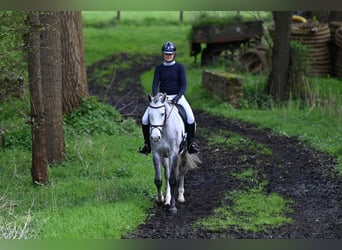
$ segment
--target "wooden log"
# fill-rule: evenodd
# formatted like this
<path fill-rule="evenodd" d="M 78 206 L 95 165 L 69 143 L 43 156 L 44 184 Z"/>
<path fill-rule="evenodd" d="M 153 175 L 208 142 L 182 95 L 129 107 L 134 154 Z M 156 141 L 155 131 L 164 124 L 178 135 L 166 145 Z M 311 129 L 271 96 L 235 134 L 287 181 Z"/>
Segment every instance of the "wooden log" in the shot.
<path fill-rule="evenodd" d="M 213 72 L 205 69 L 202 73 L 202 82 L 203 86 L 207 89 L 210 94 L 218 97 L 223 100 L 228 102 L 234 107 L 236 107 L 243 95 L 242 82 L 241 78 L 237 75 L 225 72 Z"/>

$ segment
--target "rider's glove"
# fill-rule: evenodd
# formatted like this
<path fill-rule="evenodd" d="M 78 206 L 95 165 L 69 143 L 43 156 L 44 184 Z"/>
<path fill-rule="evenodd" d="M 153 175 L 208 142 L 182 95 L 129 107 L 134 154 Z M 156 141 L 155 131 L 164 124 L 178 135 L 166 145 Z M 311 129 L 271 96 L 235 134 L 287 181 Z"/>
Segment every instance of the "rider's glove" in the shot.
<path fill-rule="evenodd" d="M 171 101 L 172 104 L 177 104 L 180 98 L 180 96 L 176 95 Z"/>

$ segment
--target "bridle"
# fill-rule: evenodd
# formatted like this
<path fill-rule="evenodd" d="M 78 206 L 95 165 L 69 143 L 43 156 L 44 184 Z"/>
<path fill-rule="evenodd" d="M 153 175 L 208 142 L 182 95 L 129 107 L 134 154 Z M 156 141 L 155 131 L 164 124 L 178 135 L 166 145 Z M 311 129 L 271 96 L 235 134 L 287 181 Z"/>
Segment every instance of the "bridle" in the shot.
<path fill-rule="evenodd" d="M 157 106 L 153 106 L 149 105 L 149 107 L 153 109 L 157 109 L 164 108 L 165 110 L 164 119 L 162 124 L 150 124 L 151 129 L 151 133 L 153 129 L 158 129 L 162 134 L 162 130 L 165 126 L 165 124 L 167 120 L 170 116 L 172 112 L 175 105 L 172 105 L 172 107 L 167 117 L 166 114 L 166 108 L 164 103 L 163 105 Z"/>

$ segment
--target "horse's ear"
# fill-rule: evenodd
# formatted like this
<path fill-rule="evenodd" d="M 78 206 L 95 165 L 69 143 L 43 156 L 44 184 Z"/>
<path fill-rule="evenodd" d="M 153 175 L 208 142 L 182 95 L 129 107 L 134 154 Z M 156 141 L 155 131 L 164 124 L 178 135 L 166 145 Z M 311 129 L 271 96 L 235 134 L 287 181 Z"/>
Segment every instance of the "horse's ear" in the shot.
<path fill-rule="evenodd" d="M 161 102 L 164 103 L 165 102 L 167 98 L 167 94 L 165 93 L 163 93 L 161 98 Z"/>

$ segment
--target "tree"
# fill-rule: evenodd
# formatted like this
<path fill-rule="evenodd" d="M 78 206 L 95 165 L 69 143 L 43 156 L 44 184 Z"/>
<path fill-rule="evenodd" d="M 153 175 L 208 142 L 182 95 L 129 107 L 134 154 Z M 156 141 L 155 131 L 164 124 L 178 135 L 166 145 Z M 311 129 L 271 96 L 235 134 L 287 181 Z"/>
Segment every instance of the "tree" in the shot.
<path fill-rule="evenodd" d="M 274 26 L 274 39 L 272 53 L 272 69 L 269 75 L 266 88 L 266 92 L 270 95 L 276 100 L 281 101 L 287 99 L 287 93 L 289 75 L 290 57 L 290 45 L 291 23 L 292 11 L 273 11 Z"/>
<path fill-rule="evenodd" d="M 32 140 L 32 163 L 31 172 L 33 183 L 42 184 L 47 184 L 48 180 L 48 166 L 46 158 L 46 140 L 45 117 L 45 112 L 43 100 L 42 85 L 40 62 L 40 35 L 39 24 L 40 26 L 39 15 L 37 12 L 29 12 L 27 21 L 30 29 L 27 37 L 28 57 L 29 64 L 28 65 L 29 85 L 31 105 Z"/>
<path fill-rule="evenodd" d="M 47 142 L 46 146 L 47 154 L 47 160 L 49 164 L 63 161 L 65 158 L 65 150 L 64 139 L 63 124 L 62 101 L 62 61 L 60 28 L 61 30 L 60 13 L 58 12 L 40 12 L 40 19 L 42 28 L 41 33 L 41 43 L 40 47 L 41 59 L 41 71 L 45 112 L 45 123 L 47 135 Z"/>
<path fill-rule="evenodd" d="M 82 26 L 81 12 L 31 12 L 28 16 L 28 22 L 30 30 L 27 41 L 28 47 L 28 60 L 31 101 L 32 139 L 32 177 L 34 182 L 46 184 L 48 180 L 47 171 L 47 165 L 63 161 L 65 158 L 65 150 L 63 124 L 63 112 L 68 113 L 79 106 L 82 97 L 88 96 L 88 91 L 84 56 Z"/>
<path fill-rule="evenodd" d="M 74 12 L 61 12 L 61 28 L 62 61 L 63 59 L 62 68 L 62 78 L 63 112 L 64 114 L 68 114 L 74 109 L 79 107 L 82 98 L 89 95 L 88 91 L 86 71 L 84 55 L 83 37 L 82 28 L 82 17 L 80 11 Z"/>
<path fill-rule="evenodd" d="M 29 33 L 27 37 L 29 78 L 31 101 L 32 143 L 32 178 L 34 183 L 46 184 L 48 181 L 48 176 L 47 172 L 49 164 L 63 161 L 65 158 L 65 150 L 63 124 L 63 109 L 67 114 L 79 106 L 82 97 L 88 96 L 88 92 L 84 56 L 81 12 L 30 12 L 27 19 L 29 26 Z"/>

